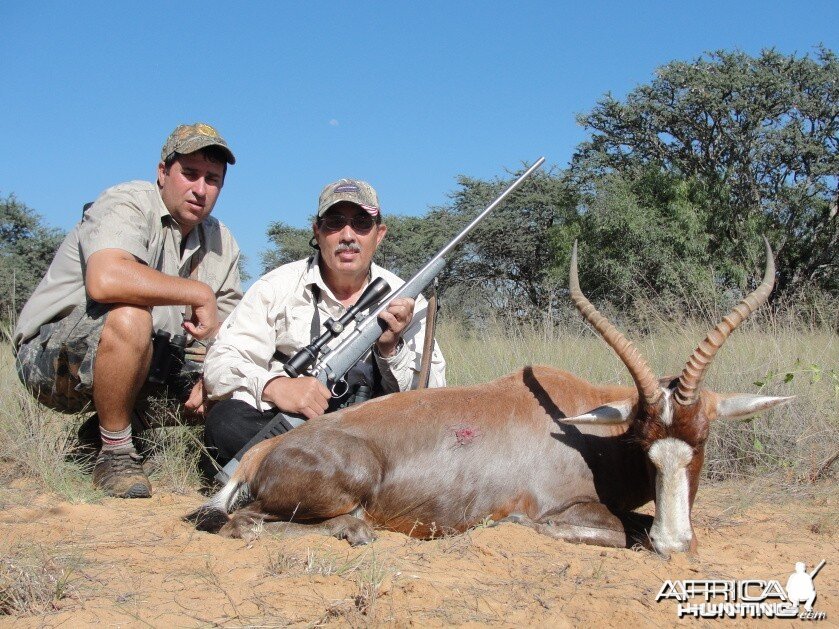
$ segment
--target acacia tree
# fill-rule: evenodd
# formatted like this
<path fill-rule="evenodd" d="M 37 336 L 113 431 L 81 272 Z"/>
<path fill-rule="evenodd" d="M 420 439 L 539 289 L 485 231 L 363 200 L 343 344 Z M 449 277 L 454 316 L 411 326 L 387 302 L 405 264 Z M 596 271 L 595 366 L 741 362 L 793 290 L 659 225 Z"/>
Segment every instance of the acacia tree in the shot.
<path fill-rule="evenodd" d="M 43 226 L 41 217 L 33 210 L 18 200 L 13 193 L 5 197 L 0 197 L 0 320 L 10 320 L 17 314 L 45 274 L 64 235 L 60 230 Z"/>
<path fill-rule="evenodd" d="M 457 286 L 464 294 L 469 293 L 491 310 L 510 312 L 526 318 L 537 311 L 546 309 L 555 297 L 551 275 L 552 249 L 552 228 L 576 217 L 571 196 L 562 178 L 550 172 L 536 172 L 500 206 L 490 213 L 451 257 L 442 284 L 445 289 L 452 290 Z M 494 199 L 509 184 L 509 180 L 485 181 L 461 175 L 458 179 L 459 188 L 451 195 L 452 205 L 437 209 L 439 221 L 444 221 L 448 238 L 452 237 Z"/>
<path fill-rule="evenodd" d="M 313 253 L 313 249 L 308 244 L 312 234 L 311 228 L 295 228 L 280 222 L 273 222 L 268 226 L 267 235 L 271 243 L 271 247 L 261 253 L 262 273 L 266 273 L 281 265 L 307 257 Z"/>
<path fill-rule="evenodd" d="M 633 90 L 622 102 L 607 94 L 590 113 L 580 116 L 577 121 L 593 132 L 591 140 L 582 144 L 571 165 L 578 182 L 591 182 L 605 172 L 629 173 L 644 164 L 699 183 L 706 189 L 708 254 L 715 259 L 740 262 L 740 278 L 747 273 L 748 261 L 760 259 L 760 233 L 766 233 L 778 249 L 779 290 L 793 291 L 810 282 L 833 291 L 839 290 L 839 225 L 836 211 L 839 188 L 839 61 L 833 52 L 820 46 L 813 57 L 785 56 L 773 50 L 765 50 L 756 58 L 741 52 L 716 52 L 689 62 L 674 61 L 658 69 L 654 80 Z"/>
<path fill-rule="evenodd" d="M 559 281 L 567 280 L 571 245 L 579 239 L 581 282 L 591 297 L 616 307 L 618 312 L 630 312 L 637 300 L 657 304 L 660 310 L 683 313 L 693 310 L 695 297 L 713 291 L 711 271 L 706 259 L 709 236 L 706 231 L 706 208 L 701 186 L 657 169 L 629 173 L 607 173 L 592 183 L 591 190 L 579 204 L 580 214 L 577 220 L 558 225 L 553 234 L 554 273 Z"/>

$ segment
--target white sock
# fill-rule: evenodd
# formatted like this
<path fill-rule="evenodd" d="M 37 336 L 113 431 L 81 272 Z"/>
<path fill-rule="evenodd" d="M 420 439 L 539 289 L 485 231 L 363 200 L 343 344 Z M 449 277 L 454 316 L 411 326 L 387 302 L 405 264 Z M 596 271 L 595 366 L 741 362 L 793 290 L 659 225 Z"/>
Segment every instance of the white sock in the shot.
<path fill-rule="evenodd" d="M 120 431 L 108 431 L 100 426 L 100 431 L 102 442 L 102 451 L 113 450 L 132 444 L 132 429 L 130 423 L 126 428 Z"/>

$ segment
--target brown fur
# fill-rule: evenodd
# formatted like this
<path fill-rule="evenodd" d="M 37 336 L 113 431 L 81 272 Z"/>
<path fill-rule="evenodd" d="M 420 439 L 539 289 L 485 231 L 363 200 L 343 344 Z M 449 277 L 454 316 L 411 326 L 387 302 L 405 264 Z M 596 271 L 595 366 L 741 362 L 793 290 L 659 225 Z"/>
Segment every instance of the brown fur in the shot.
<path fill-rule="evenodd" d="M 371 525 L 426 538 L 446 531 L 462 531 L 488 518 L 517 520 L 553 537 L 609 546 L 629 544 L 640 520 L 631 511 L 655 498 L 657 465 L 668 475 L 659 483 L 662 518 L 658 506 L 650 535 L 654 547 L 663 554 L 697 547 L 689 517 L 696 496 L 710 425 L 719 412 L 738 418 L 791 399 L 756 396 L 727 396 L 722 405 L 720 395 L 701 389 L 702 377 L 730 332 L 767 299 L 775 279 L 771 248 L 766 240 L 767 261 L 763 282 L 699 344 L 679 377 L 659 381 L 632 344 L 603 317 L 580 291 L 574 245 L 569 283 L 572 300 L 589 323 L 594 326 L 631 372 L 636 388 L 593 385 L 566 372 L 547 367 L 529 367 L 490 383 L 469 387 L 419 390 L 385 397 L 309 421 L 297 429 L 256 446 L 247 453 L 230 482 L 215 498 L 189 516 L 200 528 L 240 537 L 262 519 L 317 523 L 321 529 L 356 544 L 373 540 Z M 246 497 L 253 501 L 228 519 L 227 512 Z M 627 418 L 621 425 L 598 422 L 616 418 Z"/>
<path fill-rule="evenodd" d="M 567 509 L 579 504 L 601 505 L 611 513 L 625 513 L 651 500 L 653 488 L 642 450 L 628 425 L 575 427 L 557 421 L 606 403 L 638 395 L 633 388 L 593 385 L 563 371 L 541 366 L 529 367 L 488 384 L 467 387 L 423 390 L 391 395 L 309 421 L 293 431 L 259 444 L 246 454 L 233 479 L 246 482 L 254 502 L 238 512 L 222 532 L 237 536 L 259 519 L 319 523 L 357 512 L 364 523 L 420 537 L 431 537 L 444 532 L 464 530 L 488 518 L 498 521 L 514 513 L 549 527 Z M 590 526 L 581 515 L 572 535 L 613 545 L 615 539 L 626 539 L 626 532 L 615 515 L 607 526 L 597 506 Z M 587 513 L 576 506 L 573 512 Z"/>

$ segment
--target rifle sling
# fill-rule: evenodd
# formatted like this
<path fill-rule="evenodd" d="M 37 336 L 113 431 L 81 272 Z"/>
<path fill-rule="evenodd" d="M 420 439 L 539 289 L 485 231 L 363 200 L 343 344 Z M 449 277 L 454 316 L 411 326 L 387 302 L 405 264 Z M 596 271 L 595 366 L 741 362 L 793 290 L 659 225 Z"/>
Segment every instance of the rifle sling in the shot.
<path fill-rule="evenodd" d="M 428 388 L 432 358 L 434 347 L 437 318 L 438 302 L 436 290 L 436 280 L 432 283 L 431 294 L 428 300 L 426 315 L 426 325 L 422 357 L 417 386 L 416 389 L 423 389 Z"/>

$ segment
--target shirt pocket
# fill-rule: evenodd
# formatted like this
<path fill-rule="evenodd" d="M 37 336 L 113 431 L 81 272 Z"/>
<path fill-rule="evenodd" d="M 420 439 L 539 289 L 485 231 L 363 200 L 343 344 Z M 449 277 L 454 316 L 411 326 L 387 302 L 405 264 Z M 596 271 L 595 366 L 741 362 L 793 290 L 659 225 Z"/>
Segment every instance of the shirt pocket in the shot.
<path fill-rule="evenodd" d="M 278 317 L 275 323 L 276 350 L 288 356 L 292 356 L 296 352 L 310 343 L 311 339 L 310 335 L 312 326 L 313 312 L 311 308 L 299 307 L 294 308 L 286 306 L 282 312 L 282 316 Z"/>

